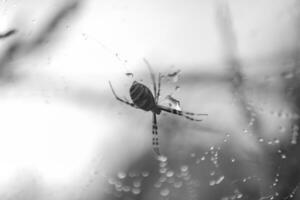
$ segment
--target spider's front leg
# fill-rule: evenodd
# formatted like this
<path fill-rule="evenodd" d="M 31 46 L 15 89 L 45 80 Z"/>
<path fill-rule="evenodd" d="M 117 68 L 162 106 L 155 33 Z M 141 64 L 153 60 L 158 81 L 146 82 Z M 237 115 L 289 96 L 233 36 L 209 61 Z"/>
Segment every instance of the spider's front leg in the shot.
<path fill-rule="evenodd" d="M 159 105 L 158 104 L 158 108 L 164 111 L 177 115 L 182 116 L 192 121 L 202 121 L 202 119 L 197 119 L 193 117 L 190 116 L 206 116 L 209 114 L 195 113 L 182 111 L 174 109 L 167 107 Z"/>
<path fill-rule="evenodd" d="M 153 92 L 156 98 L 157 93 L 157 89 L 155 75 L 151 66 L 149 62 L 144 58 L 144 61 L 146 64 L 150 73 L 151 81 L 152 79 L 153 89 L 154 91 Z"/>
<path fill-rule="evenodd" d="M 109 80 L 109 84 L 113 94 L 117 100 L 128 105 L 132 107 L 137 108 L 135 104 L 130 102 L 127 100 L 125 100 L 119 97 L 115 92 L 110 81 Z"/>
<path fill-rule="evenodd" d="M 159 100 L 160 95 L 161 85 L 161 81 L 163 77 L 164 76 L 159 73 L 158 86 L 158 90 L 156 95 L 155 93 L 155 101 L 157 105 Z"/>

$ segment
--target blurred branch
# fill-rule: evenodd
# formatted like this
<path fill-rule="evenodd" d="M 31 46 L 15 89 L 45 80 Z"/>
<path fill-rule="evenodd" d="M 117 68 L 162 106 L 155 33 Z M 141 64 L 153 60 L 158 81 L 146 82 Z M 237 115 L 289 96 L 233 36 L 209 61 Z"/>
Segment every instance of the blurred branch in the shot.
<path fill-rule="evenodd" d="M 46 24 L 46 25 L 38 35 L 34 39 L 30 41 L 26 41 L 19 38 L 12 42 L 6 49 L 3 54 L 0 58 L 0 80 L 6 82 L 12 78 L 16 79 L 15 68 L 9 67 L 9 63 L 12 59 L 16 59 L 17 56 L 21 57 L 33 52 L 36 50 L 41 48 L 43 43 L 52 39 L 53 35 L 57 32 L 62 21 L 69 16 L 77 11 L 80 5 L 79 0 L 75 0 L 65 4 L 62 8 L 60 8 Z M 3 35 L 7 37 L 16 32 L 13 30 Z"/>
<path fill-rule="evenodd" d="M 74 0 L 67 4 L 59 10 L 47 24 L 37 37 L 30 43 L 29 43 L 27 48 L 30 50 L 34 50 L 36 48 L 40 47 L 44 42 L 49 40 L 57 31 L 59 29 L 59 25 L 61 24 L 64 19 L 73 14 L 77 11 L 80 5 L 80 1 L 78 0 Z"/>
<path fill-rule="evenodd" d="M 9 30 L 8 32 L 1 34 L 0 35 L 0 39 L 3 39 L 9 37 L 17 32 L 15 29 L 11 29 L 13 30 Z"/>
<path fill-rule="evenodd" d="M 247 123 L 253 120 L 253 116 L 257 116 L 255 110 L 249 102 L 246 97 L 244 87 L 245 82 L 244 75 L 242 69 L 242 65 L 238 57 L 237 52 L 238 52 L 237 45 L 237 41 L 232 21 L 231 13 L 228 4 L 226 0 L 219 0 L 216 7 L 217 7 L 216 14 L 217 20 L 217 24 L 220 31 L 220 34 L 223 44 L 225 59 L 229 68 L 229 75 L 226 79 L 231 83 L 232 93 L 240 105 L 239 106 L 245 117 Z M 254 132 L 260 135 L 261 131 L 259 120 L 254 120 L 257 122 L 252 125 Z"/>

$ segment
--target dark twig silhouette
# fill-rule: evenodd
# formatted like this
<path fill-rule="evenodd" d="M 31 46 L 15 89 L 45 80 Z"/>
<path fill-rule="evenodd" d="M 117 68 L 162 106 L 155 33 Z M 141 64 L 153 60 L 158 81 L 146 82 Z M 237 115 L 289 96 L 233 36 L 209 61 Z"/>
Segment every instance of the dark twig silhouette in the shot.
<path fill-rule="evenodd" d="M 7 31 L 6 33 L 2 33 L 2 35 L 0 32 L 0 39 L 3 39 L 9 37 L 17 32 L 15 29 L 14 29 Z"/>

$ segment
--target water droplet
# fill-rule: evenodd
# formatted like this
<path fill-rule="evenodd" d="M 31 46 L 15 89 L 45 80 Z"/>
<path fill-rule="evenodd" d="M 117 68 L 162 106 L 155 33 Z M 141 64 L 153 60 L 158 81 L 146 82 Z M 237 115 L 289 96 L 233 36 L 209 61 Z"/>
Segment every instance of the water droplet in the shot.
<path fill-rule="evenodd" d="M 132 188 L 132 190 L 131 190 L 134 195 L 137 195 L 141 193 L 141 189 L 139 188 Z"/>
<path fill-rule="evenodd" d="M 210 176 L 214 176 L 215 175 L 215 171 L 211 171 L 213 172 L 210 172 Z"/>
<path fill-rule="evenodd" d="M 264 143 L 264 139 L 263 138 L 259 138 L 259 140 L 258 141 L 262 143 L 263 141 Z"/>
<path fill-rule="evenodd" d="M 233 198 L 226 197 L 222 197 L 221 200 L 229 200 Z"/>
<path fill-rule="evenodd" d="M 281 154 L 281 158 L 284 159 L 286 159 L 286 155 L 285 154 Z"/>
<path fill-rule="evenodd" d="M 179 74 L 181 70 L 177 70 L 177 71 L 167 74 L 168 77 L 172 79 L 173 82 L 177 82 L 179 79 Z"/>
<path fill-rule="evenodd" d="M 174 173 L 173 171 L 169 170 L 166 175 L 167 177 L 171 177 L 175 174 Z"/>
<path fill-rule="evenodd" d="M 292 144 L 294 145 L 297 144 L 298 132 L 294 131 L 293 131 L 291 143 Z"/>
<path fill-rule="evenodd" d="M 168 170 L 165 168 L 160 168 L 159 171 L 159 172 L 163 174 Z"/>
<path fill-rule="evenodd" d="M 280 142 L 280 140 L 276 138 L 275 140 L 274 138 L 274 143 L 277 144 L 281 143 Z"/>
<path fill-rule="evenodd" d="M 134 74 L 130 72 L 126 72 L 128 73 L 125 73 L 125 75 L 131 78 L 135 75 Z"/>
<path fill-rule="evenodd" d="M 225 176 L 220 176 L 218 180 L 216 180 L 216 184 L 219 184 L 224 180 Z"/>
<path fill-rule="evenodd" d="M 161 162 L 166 162 L 167 161 L 167 157 L 165 156 L 158 156 L 158 160 Z"/>
<path fill-rule="evenodd" d="M 166 98 L 168 101 L 169 106 L 174 109 L 179 110 L 181 110 L 180 103 L 180 101 L 174 98 L 170 95 L 167 95 Z"/>
<path fill-rule="evenodd" d="M 149 172 L 147 171 L 143 171 L 142 174 L 143 177 L 148 177 L 149 176 Z"/>
<path fill-rule="evenodd" d="M 161 196 L 165 197 L 169 195 L 170 191 L 168 188 L 165 188 L 161 190 L 160 193 Z"/>
<path fill-rule="evenodd" d="M 131 186 L 123 186 L 122 190 L 125 192 L 129 192 L 131 188 L 129 187 Z"/>
<path fill-rule="evenodd" d="M 205 156 L 202 156 L 201 159 L 201 161 L 204 161 L 205 160 Z"/>
<path fill-rule="evenodd" d="M 269 142 L 266 144 L 271 145 L 273 144 L 273 141 L 267 141 Z"/>
<path fill-rule="evenodd" d="M 243 194 L 239 193 L 241 194 L 237 194 L 237 199 L 239 199 L 243 197 Z"/>
<path fill-rule="evenodd" d="M 117 180 L 116 179 L 115 186 L 118 187 L 122 187 L 122 182 L 121 182 Z"/>
<path fill-rule="evenodd" d="M 122 185 L 115 185 L 115 190 L 119 192 L 121 192 L 123 189 Z"/>
<path fill-rule="evenodd" d="M 154 185 L 154 187 L 159 188 L 163 185 L 162 184 L 161 182 L 156 182 Z"/>
<path fill-rule="evenodd" d="M 126 177 L 126 173 L 124 172 L 118 172 L 118 175 L 117 175 L 119 179 L 124 179 Z"/>
<path fill-rule="evenodd" d="M 141 180 L 136 180 L 133 182 L 133 186 L 138 188 L 139 187 L 141 186 Z"/>
<path fill-rule="evenodd" d="M 211 180 L 209 183 L 210 186 L 213 186 L 217 183 L 216 182 L 215 180 Z"/>
<path fill-rule="evenodd" d="M 181 171 L 184 172 L 188 171 L 188 167 L 189 166 L 185 165 L 181 167 Z"/>
<path fill-rule="evenodd" d="M 232 163 L 236 161 L 235 157 L 234 159 L 233 157 L 231 160 Z"/>
<path fill-rule="evenodd" d="M 179 182 L 175 182 L 174 185 L 175 188 L 180 188 L 183 184 L 180 180 Z"/>
<path fill-rule="evenodd" d="M 163 176 L 159 178 L 159 180 L 161 183 L 166 182 L 167 178 Z"/>
<path fill-rule="evenodd" d="M 167 162 L 162 162 L 159 164 L 160 168 L 165 168 L 167 166 Z"/>

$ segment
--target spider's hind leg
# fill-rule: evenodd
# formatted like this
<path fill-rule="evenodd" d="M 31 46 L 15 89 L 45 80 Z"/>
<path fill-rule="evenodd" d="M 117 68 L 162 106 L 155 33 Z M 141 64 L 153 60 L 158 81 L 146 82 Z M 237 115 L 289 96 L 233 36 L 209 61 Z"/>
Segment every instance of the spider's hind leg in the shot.
<path fill-rule="evenodd" d="M 161 155 L 159 145 L 159 138 L 157 128 L 158 130 L 157 123 L 156 114 L 154 113 L 153 112 L 152 128 L 152 147 L 154 152 L 159 156 Z"/>

